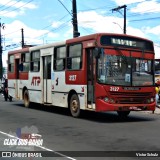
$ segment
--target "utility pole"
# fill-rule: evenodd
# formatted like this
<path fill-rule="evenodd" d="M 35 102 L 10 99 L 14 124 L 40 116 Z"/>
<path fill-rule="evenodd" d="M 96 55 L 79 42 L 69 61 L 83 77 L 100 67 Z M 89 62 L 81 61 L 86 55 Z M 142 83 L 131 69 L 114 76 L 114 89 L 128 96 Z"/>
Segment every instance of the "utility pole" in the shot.
<path fill-rule="evenodd" d="M 124 26 L 123 33 L 126 34 L 126 10 L 127 6 L 125 5 L 121 6 L 118 7 L 113 9 L 112 8 L 112 13 L 114 11 L 118 11 L 123 8 L 124 10 Z"/>
<path fill-rule="evenodd" d="M 73 16 L 72 20 L 73 22 L 73 37 L 76 38 L 74 37 L 79 37 L 80 35 L 80 33 L 78 31 L 78 27 L 77 14 L 77 9 L 76 0 L 72 0 L 72 4 Z"/>
<path fill-rule="evenodd" d="M 4 23 L 1 23 L 1 21 L 0 21 L 0 79 L 2 79 L 3 76 L 3 63 L 2 63 L 2 52 L 3 50 L 2 50 L 2 35 L 1 35 L 1 29 L 3 28 L 4 29 Z M 1 20 L 1 19 L 0 19 Z"/>
<path fill-rule="evenodd" d="M 21 43 L 21 47 L 24 48 L 24 31 L 22 27 L 21 31 L 21 35 L 22 39 Z"/>

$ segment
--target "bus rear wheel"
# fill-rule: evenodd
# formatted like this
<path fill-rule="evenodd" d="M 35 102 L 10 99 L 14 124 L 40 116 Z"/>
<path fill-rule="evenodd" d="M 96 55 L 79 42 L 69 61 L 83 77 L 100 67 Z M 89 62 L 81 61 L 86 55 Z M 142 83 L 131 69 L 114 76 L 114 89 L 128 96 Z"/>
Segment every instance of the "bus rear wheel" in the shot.
<path fill-rule="evenodd" d="M 121 118 L 125 118 L 129 115 L 130 111 L 117 111 L 119 117 Z"/>
<path fill-rule="evenodd" d="M 72 116 L 76 118 L 80 116 L 80 104 L 78 96 L 75 94 L 73 94 L 70 99 L 69 105 L 70 111 Z"/>
<path fill-rule="evenodd" d="M 27 90 L 25 90 L 23 95 L 24 99 L 24 105 L 27 109 L 30 105 L 30 103 L 29 94 Z"/>

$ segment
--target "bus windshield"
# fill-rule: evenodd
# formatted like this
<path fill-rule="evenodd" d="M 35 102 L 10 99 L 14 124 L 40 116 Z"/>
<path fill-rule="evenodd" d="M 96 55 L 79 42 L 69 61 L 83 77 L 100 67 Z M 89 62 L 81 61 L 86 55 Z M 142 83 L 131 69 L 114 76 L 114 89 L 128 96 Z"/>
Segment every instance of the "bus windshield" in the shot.
<path fill-rule="evenodd" d="M 144 59 L 133 57 L 127 57 L 123 55 L 116 55 L 106 54 L 102 51 L 97 61 L 98 65 L 97 70 L 98 68 L 97 78 L 98 82 L 104 84 L 116 85 L 127 86 L 149 86 L 154 84 L 153 66 L 153 60 Z"/>
<path fill-rule="evenodd" d="M 158 59 L 159 60 L 155 60 L 155 74 L 160 74 L 160 60 Z"/>

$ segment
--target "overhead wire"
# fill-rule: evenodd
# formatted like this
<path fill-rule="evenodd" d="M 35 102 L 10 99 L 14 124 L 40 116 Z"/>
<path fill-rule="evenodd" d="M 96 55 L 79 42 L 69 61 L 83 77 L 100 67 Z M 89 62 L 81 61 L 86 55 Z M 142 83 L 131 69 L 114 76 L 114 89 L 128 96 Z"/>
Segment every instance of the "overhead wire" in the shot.
<path fill-rule="evenodd" d="M 129 20 L 129 22 L 136 22 L 140 21 L 153 20 L 160 19 L 160 17 L 154 17 L 150 18 L 141 19 Z"/>
<path fill-rule="evenodd" d="M 0 6 L 0 8 L 4 8 L 2 7 L 7 6 L 7 4 L 8 4 L 14 0 L 10 0 L 10 1 Z"/>
<path fill-rule="evenodd" d="M 35 0 L 31 0 L 25 3 L 19 7 L 7 12 L 0 14 L 2 15 L 15 11 L 15 10 L 19 10 L 21 8 L 25 6 Z"/>
<path fill-rule="evenodd" d="M 0 11 L 1 12 L 7 9 L 12 7 L 16 4 L 20 2 L 22 0 L 17 0 L 19 1 L 14 1 L 16 2 L 11 5 L 1 10 Z"/>
<path fill-rule="evenodd" d="M 19 28 L 18 30 L 5 34 L 4 35 L 4 36 L 15 33 L 21 30 Z"/>
<path fill-rule="evenodd" d="M 71 12 L 67 9 L 65 5 L 59 0 L 58 0 L 68 13 L 72 16 Z"/>
<path fill-rule="evenodd" d="M 66 23 L 67 23 L 71 20 L 69 20 L 65 22 L 58 27 L 49 31 L 46 33 L 40 36 L 36 37 L 36 38 L 45 36 L 46 35 L 49 33 L 51 33 L 51 32 L 60 30 L 64 28 Z M 104 7 L 99 7 L 86 10 L 78 10 L 80 13 L 80 11 L 84 11 L 99 10 L 105 10 L 106 11 L 105 7 L 108 8 L 112 9 L 111 8 L 111 7 L 114 8 L 112 6 L 108 7 L 106 6 L 102 6 Z M 156 17 L 152 18 L 141 19 L 133 20 L 129 20 L 129 22 L 133 22 L 136 21 L 134 22 L 139 21 L 148 20 L 159 19 L 160 17 Z M 63 6 L 71 16 L 72 16 L 71 12 L 70 12 L 62 2 L 63 1 L 57 0 L 62 4 L 60 5 L 64 5 Z M 42 29 L 45 29 L 51 26 L 52 24 L 48 26 L 47 26 L 44 28 Z M 27 3 L 30 3 L 32 1 L 34 0 L 32 0 Z M 110 15 L 113 13 L 108 14 Z M 83 28 L 84 30 L 84 27 L 80 27 Z M 141 14 L 136 14 L 139 15 Z M 68 0 L 70 1 L 72 0 Z"/>

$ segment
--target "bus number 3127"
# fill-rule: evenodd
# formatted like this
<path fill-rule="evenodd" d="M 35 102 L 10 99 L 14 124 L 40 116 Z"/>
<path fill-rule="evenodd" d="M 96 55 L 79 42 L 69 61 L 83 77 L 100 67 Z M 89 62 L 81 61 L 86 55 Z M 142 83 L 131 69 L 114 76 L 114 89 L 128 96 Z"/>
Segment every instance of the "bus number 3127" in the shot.
<path fill-rule="evenodd" d="M 110 91 L 119 91 L 119 87 L 110 87 Z"/>

